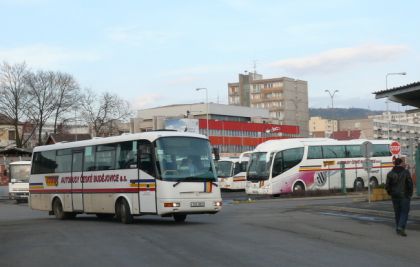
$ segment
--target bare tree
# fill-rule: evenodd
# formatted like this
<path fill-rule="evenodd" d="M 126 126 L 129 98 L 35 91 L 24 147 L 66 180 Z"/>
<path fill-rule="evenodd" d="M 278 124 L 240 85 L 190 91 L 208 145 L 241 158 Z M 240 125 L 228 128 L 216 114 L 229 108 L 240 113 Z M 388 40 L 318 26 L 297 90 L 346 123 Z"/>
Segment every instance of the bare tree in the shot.
<path fill-rule="evenodd" d="M 95 136 L 100 136 L 111 135 L 118 126 L 117 121 L 127 121 L 132 115 L 132 113 L 128 102 L 120 98 L 119 96 L 106 92 L 100 95 L 98 95 L 91 90 L 87 90 L 83 98 L 82 111 L 82 115 L 84 119 L 92 129 Z"/>
<path fill-rule="evenodd" d="M 31 98 L 31 106 L 27 108 L 33 120 L 37 122 L 38 128 L 38 144 L 42 144 L 42 130 L 44 126 L 48 119 L 53 115 L 55 110 L 56 110 L 57 96 L 55 89 L 55 73 L 51 71 L 37 71 L 39 72 L 29 74 L 26 79 L 26 83 L 28 87 L 28 91 Z"/>
<path fill-rule="evenodd" d="M 28 120 L 28 113 L 27 113 L 30 100 L 26 84 L 26 80 L 30 73 L 25 63 L 21 63 L 12 65 L 4 62 L 0 65 L 0 112 L 10 118 L 13 123 L 16 135 L 16 147 L 24 147 L 33 134 L 34 130 L 30 131 L 29 134 L 23 135 L 26 133 L 23 129 L 20 131 L 19 126 L 22 120 Z"/>
<path fill-rule="evenodd" d="M 54 89 L 56 96 L 56 101 L 55 105 L 56 105 L 54 113 L 54 133 L 57 133 L 58 121 L 61 117 L 79 102 L 79 86 L 78 84 L 72 75 L 66 73 L 56 72 L 55 74 L 54 85 L 55 89 Z M 63 120 L 66 121 L 66 119 Z"/>

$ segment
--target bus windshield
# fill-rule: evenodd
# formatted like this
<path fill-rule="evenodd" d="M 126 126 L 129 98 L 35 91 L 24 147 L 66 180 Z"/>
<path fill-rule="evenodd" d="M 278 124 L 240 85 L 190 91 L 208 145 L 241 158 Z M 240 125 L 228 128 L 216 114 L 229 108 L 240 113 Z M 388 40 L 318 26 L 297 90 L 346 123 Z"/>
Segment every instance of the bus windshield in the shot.
<path fill-rule="evenodd" d="M 159 176 L 162 180 L 173 181 L 189 181 L 193 182 L 198 181 L 216 181 L 215 171 L 209 141 L 205 139 L 184 137 L 162 137 L 156 141 L 156 157 Z"/>
<path fill-rule="evenodd" d="M 224 178 L 232 176 L 232 172 L 233 162 L 229 161 L 219 161 L 217 164 L 217 176 L 221 178 Z"/>
<path fill-rule="evenodd" d="M 11 165 L 10 166 L 10 179 L 15 179 L 16 182 L 29 182 L 29 178 L 30 174 L 31 166 L 30 164 L 24 164 L 20 165 L 15 164 Z"/>
<path fill-rule="evenodd" d="M 268 180 L 269 178 L 272 156 L 273 155 L 266 152 L 254 152 L 256 153 L 252 153 L 249 164 L 249 166 L 247 174 L 247 180 L 252 181 Z"/>

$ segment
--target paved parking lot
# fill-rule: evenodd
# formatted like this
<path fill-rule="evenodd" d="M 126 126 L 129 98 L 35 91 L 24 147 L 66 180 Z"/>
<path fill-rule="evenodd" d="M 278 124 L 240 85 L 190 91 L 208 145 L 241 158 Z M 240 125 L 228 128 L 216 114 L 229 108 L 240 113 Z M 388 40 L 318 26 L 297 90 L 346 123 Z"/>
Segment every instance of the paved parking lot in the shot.
<path fill-rule="evenodd" d="M 281 198 L 236 202 L 228 200 L 237 199 L 239 195 L 229 195 L 225 194 L 226 204 L 220 214 L 188 216 L 186 224 L 175 224 L 172 219 L 153 216 L 137 217 L 133 225 L 124 225 L 113 220 L 98 220 L 95 216 L 83 215 L 68 221 L 58 221 L 44 212 L 32 211 L 24 204 L 19 205 L 9 202 L 0 202 L 0 266 L 169 266 L 269 266 L 420 266 L 420 230 L 418 221 L 410 221 L 407 238 L 397 236 L 394 231 L 392 218 L 388 216 L 372 215 L 362 215 L 341 210 L 331 210 L 330 207 L 353 207 L 361 203 L 356 197 L 290 198 Z M 416 200 L 412 203 L 418 207 L 420 201 Z"/>

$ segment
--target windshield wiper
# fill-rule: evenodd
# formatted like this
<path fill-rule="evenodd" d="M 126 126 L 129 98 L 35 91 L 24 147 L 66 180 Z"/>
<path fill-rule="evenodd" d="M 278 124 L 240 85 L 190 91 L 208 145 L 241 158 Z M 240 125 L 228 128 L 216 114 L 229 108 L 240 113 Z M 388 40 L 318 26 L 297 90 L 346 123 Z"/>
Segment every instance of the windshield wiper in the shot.
<path fill-rule="evenodd" d="M 180 179 L 179 178 L 175 184 L 173 184 L 173 187 L 175 187 L 181 183 L 182 182 L 204 182 L 211 181 L 214 186 L 218 187 L 217 183 L 214 182 L 214 179 L 210 178 L 198 178 L 195 176 L 189 176 L 191 177 L 187 177 Z"/>

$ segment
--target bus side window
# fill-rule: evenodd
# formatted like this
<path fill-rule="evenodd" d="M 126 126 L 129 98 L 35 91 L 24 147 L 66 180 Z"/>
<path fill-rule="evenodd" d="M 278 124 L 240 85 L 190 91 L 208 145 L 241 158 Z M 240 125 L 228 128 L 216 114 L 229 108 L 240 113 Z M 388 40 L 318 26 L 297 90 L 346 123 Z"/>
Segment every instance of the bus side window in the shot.
<path fill-rule="evenodd" d="M 390 151 L 389 146 L 388 144 L 374 144 L 373 147 L 373 157 L 385 157 L 390 156 L 392 155 Z"/>
<path fill-rule="evenodd" d="M 118 144 L 117 149 L 117 169 L 124 169 L 133 168 L 137 167 L 137 141 L 129 141 L 127 142 L 123 142 Z"/>
<path fill-rule="evenodd" d="M 272 173 L 272 177 L 274 177 L 282 173 L 283 171 L 283 161 L 282 152 L 277 152 L 276 157 L 275 155 L 273 166 Z"/>
<path fill-rule="evenodd" d="M 241 172 L 241 163 L 237 162 L 236 162 L 234 167 L 234 171 L 233 175 L 235 175 Z"/>
<path fill-rule="evenodd" d="M 154 177 L 155 177 L 155 173 L 153 155 L 152 151 L 153 151 L 151 142 L 140 140 L 139 143 L 138 155 L 139 159 L 139 169 L 145 172 Z"/>
<path fill-rule="evenodd" d="M 302 148 L 293 148 L 295 149 L 291 149 L 285 150 L 283 152 L 283 172 L 284 172 L 292 168 L 297 165 L 302 161 L 304 149 Z"/>
<path fill-rule="evenodd" d="M 323 158 L 322 147 L 320 146 L 309 146 L 308 149 L 308 153 L 307 158 L 310 159 L 321 159 Z"/>
<path fill-rule="evenodd" d="M 241 172 L 246 172 L 247 171 L 248 161 L 245 161 L 241 162 Z"/>
<path fill-rule="evenodd" d="M 89 146 L 85 148 L 84 161 L 83 167 L 84 165 L 84 171 L 94 171 L 95 169 L 95 150 L 93 146 Z"/>

